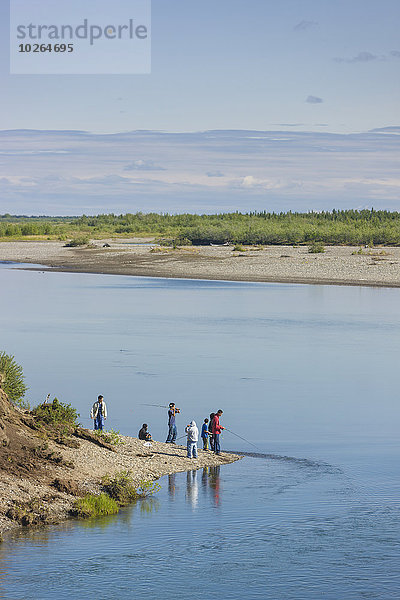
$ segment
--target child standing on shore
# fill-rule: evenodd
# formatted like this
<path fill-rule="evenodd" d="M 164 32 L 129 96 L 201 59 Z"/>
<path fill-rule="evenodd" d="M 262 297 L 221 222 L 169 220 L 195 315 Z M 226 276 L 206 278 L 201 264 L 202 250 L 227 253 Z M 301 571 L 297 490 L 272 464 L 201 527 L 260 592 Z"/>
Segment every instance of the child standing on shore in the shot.
<path fill-rule="evenodd" d="M 197 459 L 197 445 L 199 434 L 198 429 L 194 420 L 192 420 L 190 424 L 184 429 L 187 435 L 187 457 Z"/>
<path fill-rule="evenodd" d="M 201 437 L 203 441 L 203 450 L 207 451 L 209 449 L 208 446 L 209 433 L 208 432 L 208 425 L 209 419 L 205 418 L 202 426 Z"/>

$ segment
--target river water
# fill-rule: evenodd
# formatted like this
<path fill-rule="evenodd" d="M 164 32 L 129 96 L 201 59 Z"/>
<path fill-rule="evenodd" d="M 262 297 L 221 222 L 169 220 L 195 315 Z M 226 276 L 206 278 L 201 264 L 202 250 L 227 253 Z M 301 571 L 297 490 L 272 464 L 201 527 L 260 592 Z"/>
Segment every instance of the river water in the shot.
<path fill-rule="evenodd" d="M 221 443 L 225 449 L 244 452 L 243 461 L 222 467 L 179 474 L 161 479 L 161 490 L 153 499 L 141 502 L 110 518 L 84 523 L 72 522 L 38 531 L 22 532 L 0 545 L 0 597 L 8 600 L 146 598 L 269 598 L 275 600 L 399 598 L 400 518 L 398 356 L 400 341 L 399 289 L 192 281 L 26 271 L 4 264 L 0 270 L 0 347 L 15 355 L 26 375 L 31 405 L 43 401 L 48 393 L 79 408 L 82 423 L 89 427 L 88 409 L 99 393 L 103 394 L 110 410 L 107 426 L 135 436 L 143 421 L 148 423 L 154 438 L 163 440 L 166 434 L 165 410 L 145 404 L 163 404 L 174 400 L 183 412 L 178 418 L 179 436 L 188 420 L 200 422 L 212 411 L 223 408 L 223 424 L 242 438 L 226 432 Z"/>

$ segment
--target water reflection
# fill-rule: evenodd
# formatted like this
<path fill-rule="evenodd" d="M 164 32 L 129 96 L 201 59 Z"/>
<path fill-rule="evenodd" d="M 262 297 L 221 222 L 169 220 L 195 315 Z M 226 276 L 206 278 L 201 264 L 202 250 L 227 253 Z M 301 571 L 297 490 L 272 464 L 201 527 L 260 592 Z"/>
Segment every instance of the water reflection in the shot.
<path fill-rule="evenodd" d="M 220 503 L 221 488 L 220 487 L 220 465 L 213 467 L 204 467 L 200 475 L 200 470 L 194 470 L 186 472 L 186 482 L 185 499 L 195 510 L 198 506 L 200 489 L 204 497 L 210 496 L 215 507 L 218 507 Z M 171 500 L 176 500 L 176 493 L 179 488 L 176 483 L 176 474 L 170 474 L 168 477 L 168 493 Z"/>
<path fill-rule="evenodd" d="M 152 497 L 148 497 L 141 500 L 139 506 L 140 504 L 140 511 L 142 515 L 148 515 L 154 513 L 158 511 L 160 507 L 160 503 L 157 498 Z"/>
<path fill-rule="evenodd" d="M 88 529 L 95 529 L 106 530 L 112 525 L 120 518 L 119 513 L 118 514 L 101 517 L 96 517 L 79 521 L 80 528 Z"/>
<path fill-rule="evenodd" d="M 198 493 L 197 470 L 189 471 L 187 473 L 186 498 L 187 502 L 190 503 L 193 509 L 196 509 L 198 505 Z"/>
<path fill-rule="evenodd" d="M 174 498 L 176 491 L 176 474 L 174 473 L 168 475 L 168 492 L 171 499 L 175 499 Z"/>
<path fill-rule="evenodd" d="M 216 466 L 212 467 L 209 467 L 209 476 L 208 478 L 209 488 L 213 497 L 215 506 L 218 507 L 220 503 L 220 466 Z"/>

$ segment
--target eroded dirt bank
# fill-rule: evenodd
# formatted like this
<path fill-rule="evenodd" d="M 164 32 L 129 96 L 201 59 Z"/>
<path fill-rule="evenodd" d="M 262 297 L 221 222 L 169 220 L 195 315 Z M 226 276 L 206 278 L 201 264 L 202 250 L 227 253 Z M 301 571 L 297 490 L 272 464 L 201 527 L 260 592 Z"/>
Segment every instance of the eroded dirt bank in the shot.
<path fill-rule="evenodd" d="M 226 453 L 216 456 L 208 452 L 199 451 L 198 459 L 187 459 L 185 447 L 153 441 L 151 448 L 145 447 L 143 442 L 135 438 L 122 436 L 123 445 L 115 446 L 99 441 L 90 430 L 76 428 L 72 435 L 62 436 L 57 440 L 51 439 L 43 428 L 39 427 L 31 415 L 14 408 L 0 387 L 0 535 L 16 527 L 58 522 L 69 517 L 69 512 L 76 498 L 87 493 L 99 493 L 101 489 L 100 480 L 105 474 L 114 475 L 122 471 L 130 471 L 136 484 L 143 480 L 154 480 L 166 474 L 225 464 L 238 460 L 239 456 Z"/>

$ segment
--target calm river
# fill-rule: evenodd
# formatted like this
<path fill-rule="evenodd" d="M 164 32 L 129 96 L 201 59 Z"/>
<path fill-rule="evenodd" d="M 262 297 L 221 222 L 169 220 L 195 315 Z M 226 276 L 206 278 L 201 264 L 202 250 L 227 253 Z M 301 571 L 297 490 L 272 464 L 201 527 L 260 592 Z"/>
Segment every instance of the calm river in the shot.
<path fill-rule="evenodd" d="M 89 408 L 99 393 L 103 394 L 110 410 L 107 426 L 133 436 L 146 421 L 155 439 L 165 440 L 166 418 L 164 409 L 144 405 L 174 402 L 183 410 L 178 419 L 179 436 L 192 417 L 199 423 L 213 410 L 224 409 L 222 423 L 247 441 L 225 432 L 222 447 L 247 453 L 240 462 L 217 469 L 200 470 L 161 479 L 162 489 L 153 499 L 139 503 L 114 517 L 84 523 L 72 522 L 38 531 L 23 532 L 0 545 L 0 598 L 8 600 L 81 599 L 205 599 L 217 596 L 222 599 L 320 600 L 387 599 L 399 598 L 400 524 L 399 374 L 400 322 L 400 290 L 394 289 L 173 280 L 28 271 L 2 264 L 0 268 L 0 348 L 14 355 L 25 371 L 31 405 L 42 402 L 48 393 L 77 407 L 83 424 L 90 427 Z"/>

